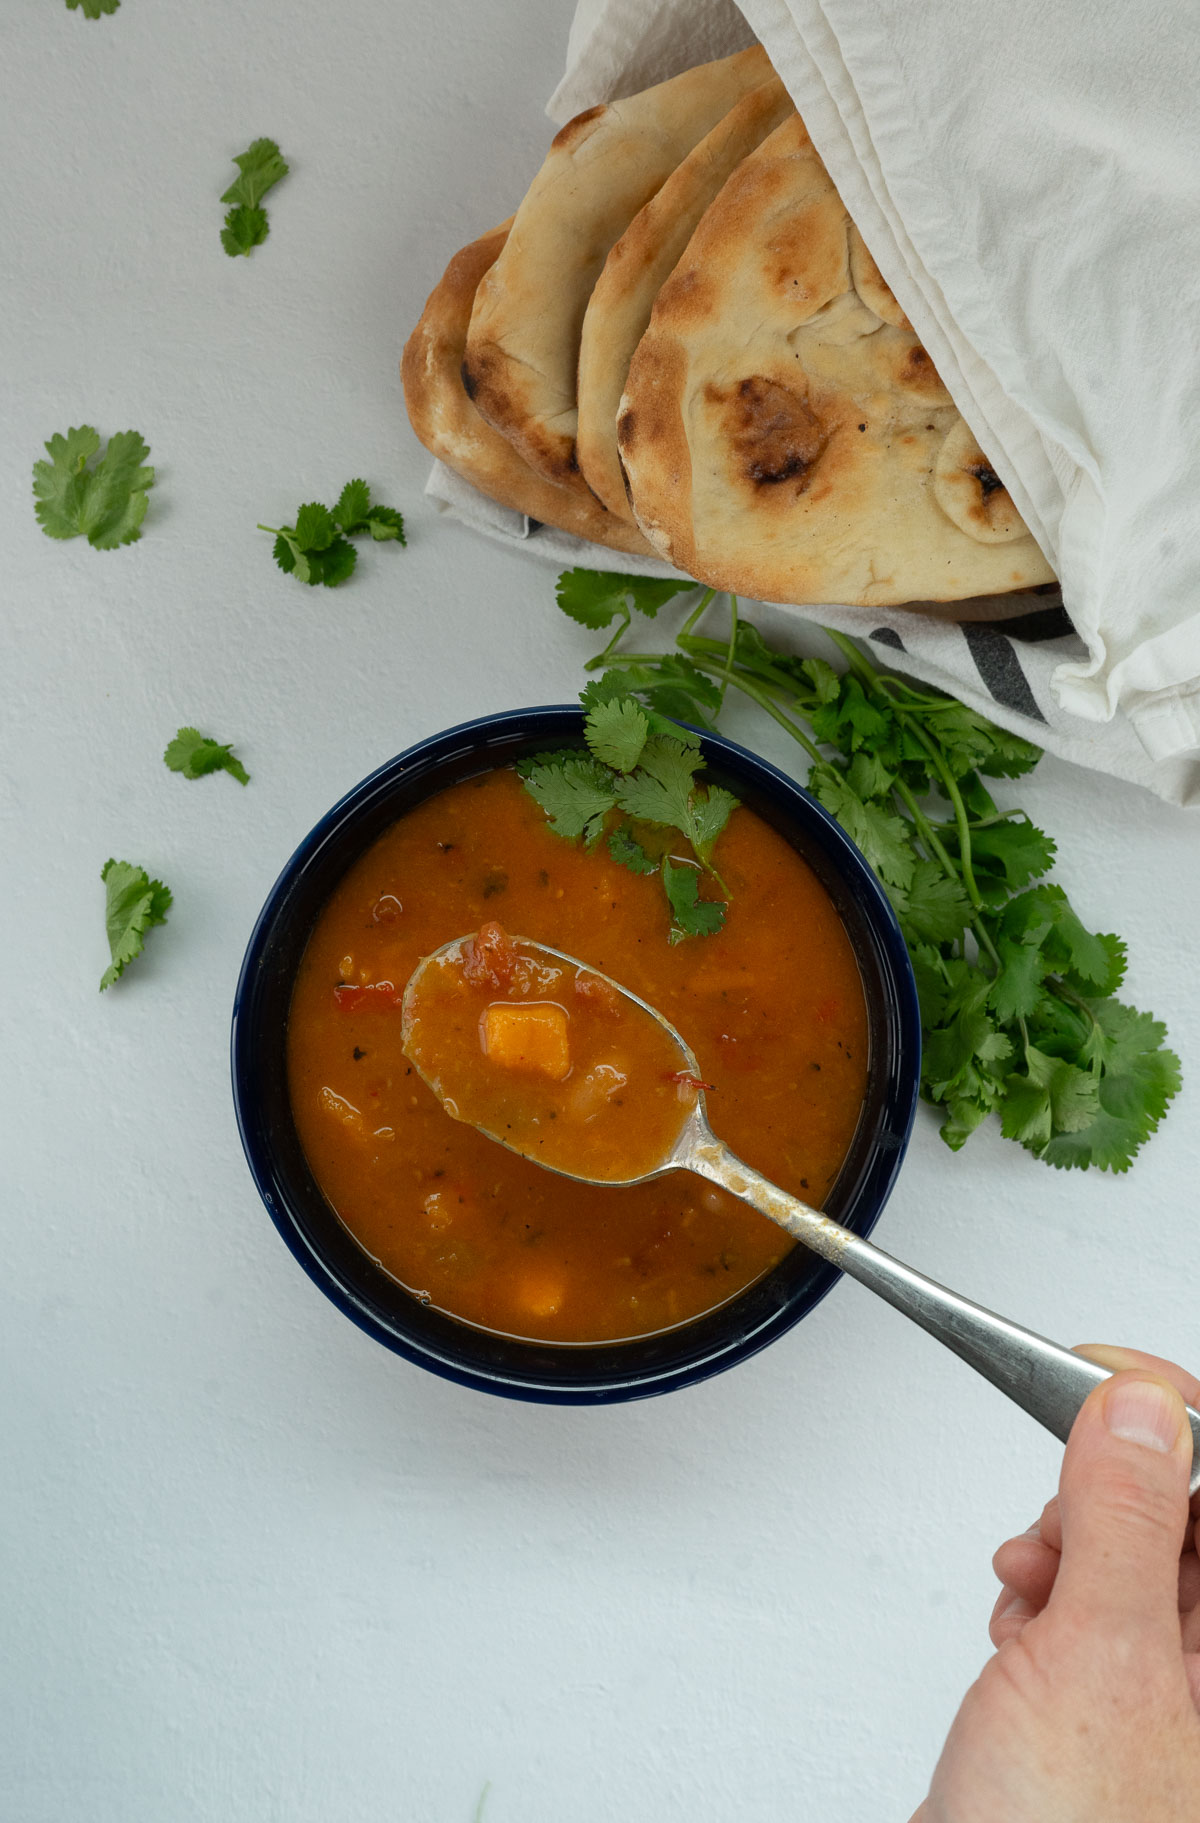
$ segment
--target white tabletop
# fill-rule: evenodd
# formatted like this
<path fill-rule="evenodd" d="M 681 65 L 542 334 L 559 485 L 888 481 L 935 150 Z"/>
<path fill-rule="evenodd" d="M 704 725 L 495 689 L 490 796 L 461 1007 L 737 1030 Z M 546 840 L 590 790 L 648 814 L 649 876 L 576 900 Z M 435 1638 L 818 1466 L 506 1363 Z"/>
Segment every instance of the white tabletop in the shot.
<path fill-rule="evenodd" d="M 0 435 L 3 914 L 3 1176 L 0 1814 L 10 1823 L 471 1822 L 486 1784 L 485 1823 L 882 1823 L 915 1805 L 960 1696 L 985 1655 L 993 1546 L 1031 1520 L 1054 1485 L 1058 1447 L 968 1371 L 858 1288 L 842 1285 L 789 1336 L 734 1372 L 656 1402 L 594 1410 L 514 1404 L 447 1384 L 391 1356 L 323 1300 L 282 1246 L 251 1185 L 232 1120 L 226 1049 L 233 983 L 257 908 L 295 842 L 346 787 L 413 740 L 475 713 L 575 696 L 590 638 L 555 615 L 552 572 L 441 520 L 421 495 L 428 461 L 406 427 L 396 368 L 403 339 L 452 250 L 514 207 L 551 133 L 540 109 L 558 74 L 570 14 L 564 0 L 486 7 L 469 0 L 261 0 L 164 7 L 136 0 L 94 23 L 55 0 L 9 0 L 1 32 Z M 1085 919 L 1130 940 L 1129 998 L 1167 1018 L 1190 1077 L 1167 1123 L 1128 1177 L 1052 1173 L 988 1130 L 952 1157 L 922 1109 L 905 1172 L 877 1232 L 881 1243 L 966 1292 L 1063 1340 L 1122 1339 L 1197 1360 L 1192 1288 L 1200 982 L 1190 964 L 1200 872 L 1196 822 L 1129 788 L 1047 760 L 1019 797 L 1061 842 L 1060 876 Z M 145 433 L 158 476 L 140 544 L 109 554 L 44 538 L 33 517 L 29 470 L 47 436 L 81 422 Z M 281 578 L 256 527 L 362 474 L 409 517 L 409 549 L 370 548 L 336 594 Z M 127 977 L 105 995 L 102 864 L 111 853 L 143 864 L 173 887 L 176 906 Z M 263 133 L 277 138 L 294 169 L 268 200 L 272 234 L 250 260 L 227 259 L 218 241 L 230 156 Z M 181 722 L 235 742 L 254 779 L 183 782 L 159 758 Z M 741 719 L 731 727 L 790 765 L 779 741 Z"/>

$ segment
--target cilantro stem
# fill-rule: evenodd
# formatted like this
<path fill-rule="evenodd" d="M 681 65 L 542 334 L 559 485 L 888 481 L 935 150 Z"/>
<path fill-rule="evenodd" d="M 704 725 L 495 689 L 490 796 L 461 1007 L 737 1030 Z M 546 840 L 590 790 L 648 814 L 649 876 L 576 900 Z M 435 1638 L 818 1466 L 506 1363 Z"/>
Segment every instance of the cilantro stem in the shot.
<path fill-rule="evenodd" d="M 922 727 L 908 716 L 903 709 L 897 709 L 898 713 L 929 755 L 954 811 L 960 847 L 959 866 L 971 901 L 977 912 L 983 910 L 983 901 L 973 872 L 970 827 L 963 798 L 941 752 Z"/>
<path fill-rule="evenodd" d="M 631 612 L 627 606 L 622 605 L 618 611 L 622 617 L 619 621 L 616 630 L 608 644 L 593 662 L 598 665 L 604 664 L 625 635 L 631 623 Z"/>
<path fill-rule="evenodd" d="M 931 856 L 939 862 L 947 876 L 957 882 L 961 876 L 960 869 L 946 851 L 934 827 L 921 809 L 911 790 L 902 781 L 897 780 L 894 788 L 905 804 L 910 816 Z M 1001 958 L 978 914 L 971 922 L 970 927 L 980 949 L 987 953 L 997 972 L 1001 971 Z M 977 897 L 975 901 L 977 912 L 982 912 L 982 903 Z"/>
<path fill-rule="evenodd" d="M 939 748 L 904 704 L 894 703 L 893 711 L 928 754 L 954 811 L 960 849 L 959 869 L 970 900 L 977 913 L 982 911 L 983 903 L 972 867 L 970 824 L 963 798 Z M 826 628 L 825 632 L 846 658 L 852 670 L 875 691 L 881 683 L 880 675 L 859 652 L 850 639 L 835 630 Z M 998 959 L 993 949 L 992 954 L 998 965 Z M 928 821 L 922 818 L 928 831 Z"/>
<path fill-rule="evenodd" d="M 819 749 L 793 720 L 783 712 L 763 688 L 757 687 L 747 676 L 739 675 L 739 667 L 729 674 L 728 682 L 760 706 L 803 747 L 813 761 L 819 764 L 825 763 Z M 688 639 L 686 651 L 698 668 L 707 674 L 718 678 L 726 676 L 724 667 L 714 663 L 692 650 L 701 644 L 718 647 L 721 652 L 725 652 L 725 642 Z M 661 660 L 661 654 L 643 653 L 614 653 L 610 662 L 632 664 L 653 663 Z M 597 660 L 587 662 L 586 669 L 595 668 Z"/>
<path fill-rule="evenodd" d="M 739 623 L 737 595 L 730 591 L 729 597 L 731 618 L 727 660 L 721 684 L 720 695 L 717 710 L 718 716 L 724 704 L 726 694 L 733 672 Z"/>
<path fill-rule="evenodd" d="M 716 589 L 708 588 L 704 592 L 699 603 L 683 624 L 676 636 L 677 643 L 689 634 L 691 630 L 698 622 L 716 595 Z"/>
<path fill-rule="evenodd" d="M 857 674 L 861 680 L 876 689 L 881 681 L 881 674 L 869 663 L 850 639 L 834 629 L 823 626 L 822 630 L 845 657 L 851 670 Z"/>
<path fill-rule="evenodd" d="M 975 831 L 989 828 L 1018 816 L 1030 821 L 1028 813 L 1019 807 L 1006 810 L 1000 810 L 987 817 L 968 819 L 970 828 Z M 951 822 L 932 822 L 931 826 L 941 831 L 957 833 L 958 827 L 957 819 Z"/>

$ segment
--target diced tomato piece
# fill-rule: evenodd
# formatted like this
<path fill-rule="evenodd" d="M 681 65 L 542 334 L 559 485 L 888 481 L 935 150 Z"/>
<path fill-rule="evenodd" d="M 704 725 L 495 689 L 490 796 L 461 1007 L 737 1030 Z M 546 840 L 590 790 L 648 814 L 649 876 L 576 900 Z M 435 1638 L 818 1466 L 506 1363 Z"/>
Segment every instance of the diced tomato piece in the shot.
<path fill-rule="evenodd" d="M 472 984 L 487 984 L 501 991 L 509 986 L 518 954 L 514 944 L 497 921 L 489 921 L 482 925 L 477 935 L 463 944 L 463 976 Z"/>
<path fill-rule="evenodd" d="M 354 1011 L 366 1006 L 378 1007 L 402 1004 L 403 993 L 389 980 L 361 985 L 340 984 L 333 989 L 336 1005 L 343 1011 Z"/>

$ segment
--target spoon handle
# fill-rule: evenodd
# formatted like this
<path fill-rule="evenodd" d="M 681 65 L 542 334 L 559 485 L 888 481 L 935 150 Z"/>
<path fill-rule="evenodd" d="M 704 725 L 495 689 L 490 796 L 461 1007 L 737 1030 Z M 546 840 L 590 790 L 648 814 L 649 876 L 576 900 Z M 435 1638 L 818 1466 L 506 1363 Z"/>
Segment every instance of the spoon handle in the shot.
<path fill-rule="evenodd" d="M 1065 1442 L 1077 1413 L 1091 1390 L 1110 1376 L 1108 1370 L 976 1304 L 923 1275 L 778 1188 L 708 1135 L 694 1141 L 681 1163 L 755 1207 L 833 1265 L 867 1287 L 926 1330 Z M 1192 1493 L 1200 1492 L 1200 1413 L 1187 1408 L 1193 1438 Z"/>

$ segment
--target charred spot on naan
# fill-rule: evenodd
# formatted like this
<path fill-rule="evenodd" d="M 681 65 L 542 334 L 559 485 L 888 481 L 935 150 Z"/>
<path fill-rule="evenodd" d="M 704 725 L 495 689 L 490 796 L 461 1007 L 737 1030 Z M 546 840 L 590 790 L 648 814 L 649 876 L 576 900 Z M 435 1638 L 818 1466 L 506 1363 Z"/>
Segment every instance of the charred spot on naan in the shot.
<path fill-rule="evenodd" d="M 468 345 L 460 368 L 463 390 L 486 421 L 512 443 L 524 461 L 535 456 L 537 471 L 556 483 L 570 483 L 579 476 L 573 440 L 554 436 L 551 428 L 530 419 L 521 368 L 514 369 L 501 347 L 486 343 Z"/>
<path fill-rule="evenodd" d="M 705 402 L 719 412 L 722 441 L 734 456 L 739 476 L 759 491 L 788 484 L 787 493 L 794 498 L 807 491 L 834 429 L 814 411 L 807 396 L 765 375 L 750 375 L 726 388 L 709 382 L 704 389 Z"/>
<path fill-rule="evenodd" d="M 900 331 L 884 329 L 879 334 L 895 337 L 899 350 L 899 357 L 893 371 L 896 384 L 901 391 L 921 404 L 922 408 L 949 406 L 952 402 L 931 358 L 922 345 Z"/>
<path fill-rule="evenodd" d="M 981 543 L 1007 543 L 1029 535 L 1008 492 L 964 420 L 960 420 L 951 428 L 938 454 L 934 471 L 934 494 L 940 508 L 964 533 Z"/>

